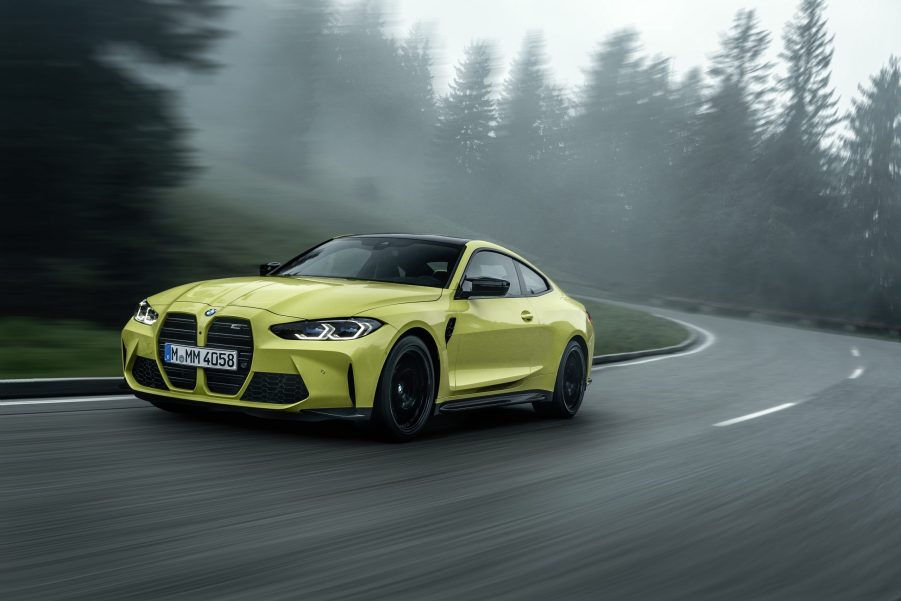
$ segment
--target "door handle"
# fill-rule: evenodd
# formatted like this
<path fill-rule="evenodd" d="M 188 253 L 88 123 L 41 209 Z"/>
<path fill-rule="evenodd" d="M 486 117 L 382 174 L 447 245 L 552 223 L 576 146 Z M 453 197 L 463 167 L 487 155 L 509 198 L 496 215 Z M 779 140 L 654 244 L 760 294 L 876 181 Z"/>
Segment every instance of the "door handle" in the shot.
<path fill-rule="evenodd" d="M 525 310 L 521 312 L 521 317 L 523 321 L 530 322 L 534 319 L 532 313 L 527 310 Z"/>

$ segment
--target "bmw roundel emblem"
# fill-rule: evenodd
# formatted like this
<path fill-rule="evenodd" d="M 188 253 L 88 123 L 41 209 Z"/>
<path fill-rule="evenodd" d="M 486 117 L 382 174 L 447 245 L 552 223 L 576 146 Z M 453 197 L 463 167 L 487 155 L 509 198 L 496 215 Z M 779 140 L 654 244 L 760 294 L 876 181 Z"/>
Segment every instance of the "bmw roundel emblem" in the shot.
<path fill-rule="evenodd" d="M 204 314 L 205 316 L 209 317 L 214 315 L 217 311 L 217 309 L 215 308 L 211 308 L 207 310 L 206 310 Z"/>

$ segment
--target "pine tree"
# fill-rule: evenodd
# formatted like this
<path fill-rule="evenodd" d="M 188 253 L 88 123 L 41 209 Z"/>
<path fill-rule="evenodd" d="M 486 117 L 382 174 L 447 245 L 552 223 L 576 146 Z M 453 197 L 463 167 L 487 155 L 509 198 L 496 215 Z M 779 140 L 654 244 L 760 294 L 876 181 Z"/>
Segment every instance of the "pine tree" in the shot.
<path fill-rule="evenodd" d="M 257 170 L 285 177 L 301 177 L 307 167 L 309 148 L 309 132 L 315 119 L 322 89 L 322 79 L 333 54 L 328 35 L 334 19 L 330 0 L 293 0 L 266 9 L 267 21 L 266 39 L 260 42 L 263 48 L 252 75 L 244 75 L 254 78 L 250 97 L 242 106 L 250 109 L 244 120 L 250 125 L 250 131 L 244 142 L 245 160 Z"/>
<path fill-rule="evenodd" d="M 778 84 L 786 102 L 777 120 L 776 132 L 766 141 L 760 181 L 766 182 L 765 234 L 759 241 L 762 266 L 780 261 L 780 270 L 761 269 L 762 284 L 757 295 L 763 299 L 785 299 L 784 309 L 819 313 L 834 293 L 831 283 L 809 268 L 808 258 L 813 251 L 828 261 L 834 259 L 828 255 L 831 240 L 835 239 L 840 203 L 830 167 L 833 154 L 830 135 L 836 122 L 836 98 L 830 84 L 830 68 L 833 50 L 825 16 L 825 0 L 801 0 L 799 11 L 785 29 L 783 57 L 787 64 L 787 73 Z"/>
<path fill-rule="evenodd" d="M 897 58 L 892 58 L 887 66 L 870 79 L 869 87 L 860 86 L 860 97 L 854 100 L 849 120 L 850 132 L 845 141 L 847 182 L 846 186 L 849 194 L 851 221 L 854 226 L 851 242 L 857 250 L 857 257 L 861 271 L 866 277 L 868 297 L 871 303 L 865 316 L 871 319 L 901 323 L 901 244 L 898 240 L 898 233 L 901 228 L 901 67 Z"/>
<path fill-rule="evenodd" d="M 421 24 L 416 24 L 410 31 L 400 48 L 401 63 L 409 81 L 407 88 L 409 92 L 413 112 L 419 122 L 430 129 L 436 118 L 435 96 L 432 71 L 433 63 L 430 41 Z"/>
<path fill-rule="evenodd" d="M 801 0 L 799 11 L 786 27 L 784 34 L 784 49 L 780 56 L 787 64 L 787 74 L 780 80 L 780 90 L 787 100 L 779 119 L 779 130 L 774 136 L 769 152 L 772 163 L 771 177 L 777 214 L 775 218 L 784 219 L 790 228 L 808 224 L 812 215 L 823 211 L 825 200 L 832 187 L 829 175 L 829 135 L 838 121 L 836 109 L 837 99 L 830 85 L 833 36 L 829 35 L 824 14 L 826 0 Z"/>
<path fill-rule="evenodd" d="M 606 269 L 624 272 L 621 276 L 647 268 L 655 251 L 648 242 L 657 222 L 660 203 L 671 195 L 674 171 L 671 157 L 677 138 L 673 123 L 677 113 L 670 77 L 670 62 L 664 58 L 643 56 L 640 52 L 638 33 L 628 30 L 616 33 L 603 43 L 593 57 L 572 123 L 571 146 L 575 155 L 570 173 L 577 210 L 593 217 L 592 232 L 583 234 L 597 240 L 599 245 L 594 251 L 604 256 L 625 256 L 627 260 L 615 260 Z"/>
<path fill-rule="evenodd" d="M 388 17 L 381 2 L 364 0 L 343 9 L 329 35 L 331 55 L 325 65 L 322 78 L 323 85 L 310 137 L 316 145 L 312 160 L 319 173 L 329 173 L 333 181 L 350 183 L 351 192 L 362 202 L 389 198 L 412 201 L 419 196 L 417 188 L 424 182 L 434 123 L 434 101 L 431 88 L 431 59 L 427 38 L 415 30 L 404 40 L 392 37 L 387 29 Z"/>
<path fill-rule="evenodd" d="M 214 67 L 206 52 L 222 33 L 215 27 L 223 8 L 217 0 L 119 1 L 32 0 L 0 3 L 0 37 L 4 41 L 0 75 L 5 84 L 0 100 L 0 186 L 5 212 L 0 224 L 0 242 L 3 246 L 2 281 L 17 283 L 8 287 L 0 300 L 1 312 L 59 310 L 59 298 L 82 298 L 96 292 L 95 300 L 66 308 L 69 316 L 83 307 L 95 319 L 114 298 L 123 303 L 116 308 L 126 311 L 130 294 L 123 286 L 139 287 L 158 262 L 148 260 L 152 247 L 147 240 L 162 241 L 156 192 L 180 182 L 192 168 L 182 126 L 171 91 L 135 74 L 136 60 L 195 71 Z M 44 290 L 39 296 L 32 292 L 37 284 Z M 103 288 L 116 286 L 115 294 Z"/>
<path fill-rule="evenodd" d="M 739 10 L 735 16 L 731 29 L 722 39 L 719 52 L 714 56 L 712 65 L 708 72 L 714 83 L 714 97 L 723 97 L 710 103 L 722 103 L 729 95 L 733 95 L 747 116 L 739 120 L 741 125 L 749 129 L 752 138 L 758 138 L 767 122 L 768 99 L 772 95 L 771 80 L 771 64 L 764 59 L 770 43 L 770 34 L 761 28 L 759 21 L 754 10 Z M 752 143 L 756 143 L 757 139 L 748 139 Z"/>
<path fill-rule="evenodd" d="M 511 225 L 509 217 L 509 207 L 516 206 L 525 214 L 545 214 L 550 219 L 559 217 L 560 226 L 567 220 L 557 211 L 562 191 L 563 177 L 562 168 L 566 160 L 566 152 L 564 135 L 567 124 L 567 105 L 562 91 L 550 82 L 543 38 L 538 32 L 526 35 L 522 50 L 513 62 L 498 104 L 498 120 L 489 160 L 491 176 L 485 195 L 495 205 L 493 230 L 515 241 L 544 233 L 549 225 L 547 220 Z"/>
<path fill-rule="evenodd" d="M 499 118 L 497 130 L 498 146 L 502 147 L 506 160 L 517 162 L 520 168 L 528 168 L 528 164 L 540 161 L 548 145 L 545 139 L 547 125 L 545 97 L 550 93 L 546 73 L 547 69 L 543 38 L 534 32 L 526 37 L 521 53 L 512 66 L 510 75 L 505 82 L 498 110 Z"/>
<path fill-rule="evenodd" d="M 826 20 L 823 14 L 827 0 L 802 0 L 800 8 L 793 21 L 787 25 L 784 35 L 784 50 L 780 56 L 788 63 L 788 73 L 781 81 L 782 89 L 789 99 L 782 117 L 783 135 L 813 155 L 822 153 L 823 144 L 832 129 L 838 122 L 835 93 L 830 85 L 833 36 L 828 33 Z"/>
<path fill-rule="evenodd" d="M 765 98 L 770 90 L 769 64 L 764 60 L 770 35 L 760 28 L 754 11 L 739 10 L 729 31 L 722 37 L 720 47 L 708 72 L 711 82 L 711 92 L 694 122 L 692 136 L 693 146 L 684 159 L 682 211 L 678 218 L 681 240 L 692 240 L 689 244 L 680 243 L 689 265 L 707 275 L 692 280 L 689 285 L 707 296 L 746 295 L 748 285 L 752 283 L 754 267 L 760 258 L 751 238 L 743 235 L 751 228 L 761 227 L 758 186 L 755 163 L 765 121 Z M 708 233 L 700 241 L 684 234 L 698 228 Z"/>
<path fill-rule="evenodd" d="M 491 77 L 493 70 L 491 49 L 486 43 L 475 43 L 466 48 L 464 59 L 456 68 L 456 74 L 448 94 L 441 103 L 436 137 L 436 141 L 441 160 L 452 167 L 451 171 L 458 171 L 468 175 L 477 174 L 485 169 L 488 149 L 493 140 L 496 120 L 496 108 L 492 93 Z"/>

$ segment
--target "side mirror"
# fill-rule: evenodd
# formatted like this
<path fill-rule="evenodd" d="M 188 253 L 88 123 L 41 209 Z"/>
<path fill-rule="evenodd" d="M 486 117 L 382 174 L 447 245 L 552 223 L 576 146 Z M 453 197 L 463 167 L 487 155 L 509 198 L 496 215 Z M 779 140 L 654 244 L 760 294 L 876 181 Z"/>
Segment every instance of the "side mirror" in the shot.
<path fill-rule="evenodd" d="M 460 290 L 458 294 L 458 298 L 484 297 L 502 297 L 506 295 L 510 287 L 510 282 L 499 278 L 487 277 L 468 277 L 463 280 Z"/>
<path fill-rule="evenodd" d="M 281 263 L 277 262 L 267 262 L 269 263 L 259 264 L 259 275 L 263 276 L 267 275 L 281 266 Z"/>

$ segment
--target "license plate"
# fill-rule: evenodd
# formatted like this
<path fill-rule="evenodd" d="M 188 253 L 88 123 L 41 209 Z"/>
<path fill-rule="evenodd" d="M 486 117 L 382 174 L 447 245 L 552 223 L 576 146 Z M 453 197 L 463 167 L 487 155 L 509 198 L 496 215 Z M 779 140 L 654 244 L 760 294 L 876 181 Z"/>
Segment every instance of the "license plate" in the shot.
<path fill-rule="evenodd" d="M 165 343 L 164 350 L 164 359 L 166 363 L 223 370 L 237 370 L 238 352 L 234 350 L 224 350 Z"/>

